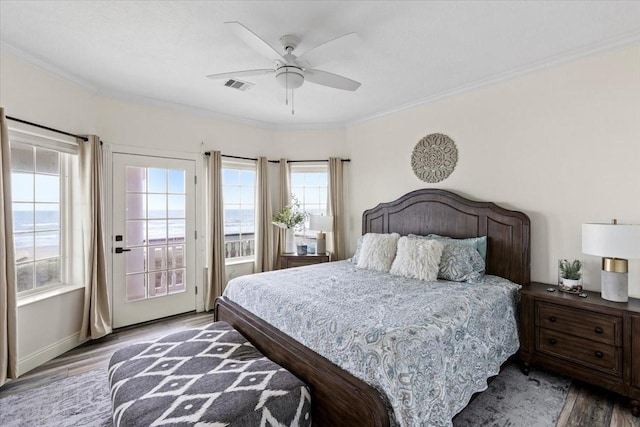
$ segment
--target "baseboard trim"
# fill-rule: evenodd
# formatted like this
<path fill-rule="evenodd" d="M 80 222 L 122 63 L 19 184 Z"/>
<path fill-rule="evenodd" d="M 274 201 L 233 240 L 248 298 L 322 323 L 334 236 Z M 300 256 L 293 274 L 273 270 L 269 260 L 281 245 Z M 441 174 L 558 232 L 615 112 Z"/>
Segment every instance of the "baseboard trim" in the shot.
<path fill-rule="evenodd" d="M 29 371 L 82 344 L 80 337 L 80 331 L 59 341 L 53 343 L 18 360 L 18 367 L 17 365 L 18 376 L 22 375 Z"/>

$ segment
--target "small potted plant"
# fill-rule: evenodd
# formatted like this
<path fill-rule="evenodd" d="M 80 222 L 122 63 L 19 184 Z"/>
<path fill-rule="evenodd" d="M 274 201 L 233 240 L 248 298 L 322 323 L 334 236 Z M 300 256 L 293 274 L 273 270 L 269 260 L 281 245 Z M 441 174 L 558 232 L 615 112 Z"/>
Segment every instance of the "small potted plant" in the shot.
<path fill-rule="evenodd" d="M 577 292 L 582 291 L 582 264 L 580 260 L 569 261 L 565 259 L 559 260 L 559 286 L 561 290 L 573 292 Z"/>
<path fill-rule="evenodd" d="M 305 222 L 307 215 L 301 208 L 300 203 L 295 196 L 292 196 L 291 203 L 286 206 L 279 212 L 273 215 L 272 219 L 272 223 L 278 227 L 286 230 L 285 237 L 285 253 L 292 253 L 296 252 L 296 247 L 294 239 L 294 230 L 298 228 Z"/>

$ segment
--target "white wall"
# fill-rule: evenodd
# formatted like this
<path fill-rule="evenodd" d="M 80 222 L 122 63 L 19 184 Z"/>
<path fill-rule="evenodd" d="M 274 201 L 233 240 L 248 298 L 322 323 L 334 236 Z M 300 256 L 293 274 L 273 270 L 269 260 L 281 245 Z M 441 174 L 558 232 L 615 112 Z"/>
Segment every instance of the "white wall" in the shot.
<path fill-rule="evenodd" d="M 76 290 L 53 297 L 41 300 L 30 304 L 22 305 L 18 308 L 18 371 L 20 375 L 63 353 L 76 347 L 81 343 L 79 335 L 82 322 L 82 311 L 84 299 L 84 290 Z"/>
<path fill-rule="evenodd" d="M 640 223 L 640 48 L 640 44 L 630 47 L 577 61 L 351 127 L 347 131 L 352 173 L 351 244 L 360 232 L 361 213 L 381 201 L 390 201 L 411 190 L 428 187 L 448 189 L 477 200 L 493 201 L 508 208 L 523 210 L 531 218 L 532 240 L 532 280 L 554 283 L 557 278 L 557 258 L 577 258 L 586 261 L 585 285 L 586 289 L 599 290 L 599 258 L 581 254 L 581 224 L 585 222 L 607 222 L 613 217 L 624 223 Z M 459 158 L 457 167 L 450 177 L 438 184 L 425 184 L 413 175 L 410 164 L 412 149 L 421 137 L 434 132 L 447 134 L 456 142 Z M 640 261 L 630 261 L 630 294 L 640 298 Z"/>
<path fill-rule="evenodd" d="M 268 130 L 181 111 L 112 99 L 96 94 L 3 52 L 0 61 L 0 103 L 9 115 L 77 133 L 98 134 L 106 143 L 187 153 L 200 153 L 202 141 L 205 150 L 218 149 L 227 154 L 254 157 L 309 159 L 333 156 L 349 157 L 350 203 L 349 227 L 351 247 L 360 231 L 362 211 L 418 188 L 432 187 L 449 189 L 474 199 L 493 201 L 504 206 L 525 211 L 532 220 L 532 279 L 555 282 L 557 258 L 580 258 L 587 261 L 586 288 L 599 290 L 599 259 L 581 254 L 580 224 L 584 222 L 604 222 L 615 216 L 621 222 L 640 223 L 640 180 L 637 167 L 640 162 L 640 44 L 588 58 L 340 130 L 280 131 Z M 25 370 L 65 350 L 80 329 L 80 314 L 82 291 L 75 292 L 19 307 L 19 357 Z M 418 139 L 434 131 L 448 134 L 457 144 L 460 158 L 455 172 L 442 183 L 431 185 L 417 180 L 410 168 L 410 154 Z M 630 261 L 630 294 L 640 298 L 640 261 Z M 251 273 L 251 265 L 229 267 L 229 276 Z"/>
<path fill-rule="evenodd" d="M 97 114 L 99 135 L 106 143 L 155 149 L 194 153 L 200 153 L 203 142 L 205 151 L 212 149 L 219 150 L 229 154 L 254 157 L 267 151 L 272 139 L 272 131 L 186 112 L 172 110 L 165 108 L 138 104 L 104 97 L 100 101 Z"/>
<path fill-rule="evenodd" d="M 94 134 L 96 127 L 96 107 L 99 99 L 92 91 L 88 90 L 16 58 L 3 50 L 0 50 L 0 101 L 7 115 L 80 134 Z"/>

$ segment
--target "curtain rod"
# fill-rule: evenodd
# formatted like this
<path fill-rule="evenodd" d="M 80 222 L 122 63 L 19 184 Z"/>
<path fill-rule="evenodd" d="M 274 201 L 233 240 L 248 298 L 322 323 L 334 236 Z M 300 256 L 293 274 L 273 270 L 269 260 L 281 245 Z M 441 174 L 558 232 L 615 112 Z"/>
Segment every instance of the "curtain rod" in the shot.
<path fill-rule="evenodd" d="M 78 135 L 63 131 L 53 128 L 38 124 L 20 119 L 9 116 L 6 116 L 6 119 L 33 126 L 39 128 L 51 131 L 80 139 L 86 142 L 88 141 L 88 138 L 83 136 Z"/>
<path fill-rule="evenodd" d="M 321 159 L 319 160 L 287 160 L 287 163 L 303 163 L 322 162 L 328 162 L 328 159 Z M 350 162 L 350 159 L 341 159 L 342 162 Z"/>
<path fill-rule="evenodd" d="M 245 157 L 241 156 L 225 155 L 221 155 L 222 157 L 229 158 L 244 160 L 257 161 L 259 160 L 256 158 Z M 210 156 L 211 152 L 208 151 L 204 153 L 206 156 Z M 268 160 L 269 162 L 274 163 L 279 163 L 279 161 Z"/>
<path fill-rule="evenodd" d="M 287 160 L 287 163 L 301 163 L 322 162 L 328 162 L 327 158 L 322 160 Z M 242 156 L 224 155 L 223 153 L 222 157 L 237 159 L 246 160 L 257 161 L 257 158 L 243 157 Z M 273 163 L 280 163 L 280 160 L 268 160 L 268 162 Z M 203 154 L 209 157 L 212 152 L 208 151 Z M 350 162 L 350 159 L 341 159 L 342 162 Z"/>

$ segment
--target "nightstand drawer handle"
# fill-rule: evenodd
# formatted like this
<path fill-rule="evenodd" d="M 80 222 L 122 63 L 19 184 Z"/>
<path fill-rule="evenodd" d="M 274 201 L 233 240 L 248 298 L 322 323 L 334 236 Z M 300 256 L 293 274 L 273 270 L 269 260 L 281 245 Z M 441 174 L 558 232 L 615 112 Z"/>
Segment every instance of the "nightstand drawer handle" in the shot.
<path fill-rule="evenodd" d="M 552 323 L 557 321 L 557 318 L 554 316 L 550 316 L 549 319 L 550 323 L 551 321 Z"/>
<path fill-rule="evenodd" d="M 595 355 L 597 358 L 601 358 L 603 357 L 603 353 L 600 351 L 595 351 Z"/>
<path fill-rule="evenodd" d="M 557 344 L 557 340 L 555 338 L 551 338 L 548 340 L 551 345 L 553 345 Z"/>
<path fill-rule="evenodd" d="M 594 329 L 595 333 L 600 334 L 604 333 L 603 332 L 603 329 L 601 327 L 597 327 Z"/>

